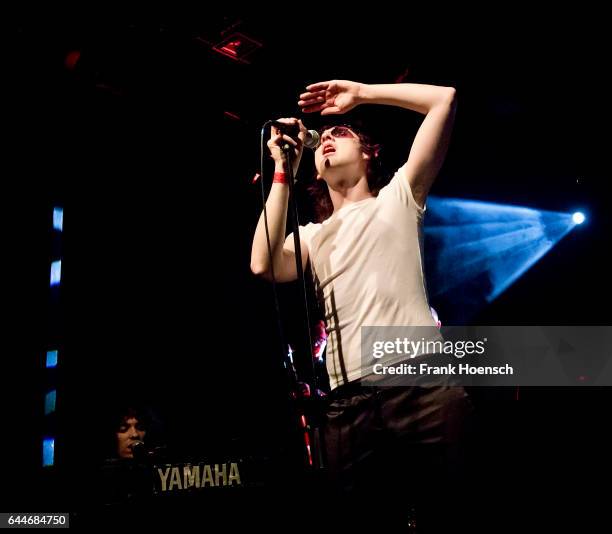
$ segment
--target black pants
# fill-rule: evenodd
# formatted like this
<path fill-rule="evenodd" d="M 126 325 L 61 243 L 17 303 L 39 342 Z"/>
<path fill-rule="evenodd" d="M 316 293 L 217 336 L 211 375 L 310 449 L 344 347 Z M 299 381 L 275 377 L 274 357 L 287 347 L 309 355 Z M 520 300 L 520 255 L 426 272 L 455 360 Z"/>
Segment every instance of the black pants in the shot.
<path fill-rule="evenodd" d="M 460 526 L 462 487 L 465 476 L 464 450 L 472 406 L 463 388 L 445 385 L 400 387 L 366 387 L 356 382 L 338 388 L 331 393 L 324 424 L 324 440 L 331 491 L 324 505 L 326 519 L 336 528 L 351 528 L 359 530 L 384 527 L 386 532 L 408 532 L 408 522 L 416 522 L 418 532 L 443 531 Z"/>

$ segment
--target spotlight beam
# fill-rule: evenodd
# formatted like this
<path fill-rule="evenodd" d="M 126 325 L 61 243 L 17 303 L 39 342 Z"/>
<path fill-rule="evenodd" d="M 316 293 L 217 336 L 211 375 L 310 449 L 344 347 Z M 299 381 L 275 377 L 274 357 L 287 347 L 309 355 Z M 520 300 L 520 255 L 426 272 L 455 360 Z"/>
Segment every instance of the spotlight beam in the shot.
<path fill-rule="evenodd" d="M 540 210 L 525 207 L 452 198 L 429 197 L 428 202 L 428 216 L 425 223 L 426 268 L 428 272 L 428 287 L 430 295 L 439 297 L 465 286 L 471 300 L 484 303 L 491 302 L 515 282 L 577 225 L 584 221 L 584 216 L 581 212 L 569 213 Z M 461 306 L 462 302 L 453 302 L 457 306 Z"/>

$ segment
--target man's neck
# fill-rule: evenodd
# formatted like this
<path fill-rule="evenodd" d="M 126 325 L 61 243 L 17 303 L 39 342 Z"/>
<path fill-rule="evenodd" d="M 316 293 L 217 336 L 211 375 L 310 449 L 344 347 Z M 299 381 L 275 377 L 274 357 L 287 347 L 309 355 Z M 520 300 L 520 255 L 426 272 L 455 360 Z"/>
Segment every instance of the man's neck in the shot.
<path fill-rule="evenodd" d="M 338 187 L 334 188 L 329 187 L 330 197 L 335 211 L 353 203 L 375 196 L 370 191 L 367 182 L 367 178 L 364 176 L 355 184 L 349 187 L 344 187 L 340 184 Z"/>

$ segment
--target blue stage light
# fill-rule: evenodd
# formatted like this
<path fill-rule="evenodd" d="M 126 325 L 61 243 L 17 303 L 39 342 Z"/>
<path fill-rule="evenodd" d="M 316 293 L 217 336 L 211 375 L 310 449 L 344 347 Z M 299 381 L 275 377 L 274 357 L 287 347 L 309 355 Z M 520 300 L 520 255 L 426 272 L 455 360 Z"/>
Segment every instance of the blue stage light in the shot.
<path fill-rule="evenodd" d="M 61 232 L 63 229 L 63 208 L 59 207 L 54 207 L 53 210 L 53 228 L 56 230 Z"/>
<path fill-rule="evenodd" d="M 56 260 L 51 263 L 50 274 L 50 285 L 52 286 L 59 285 L 61 281 L 61 260 Z"/>
<path fill-rule="evenodd" d="M 50 467 L 54 465 L 54 448 L 55 442 L 54 438 L 45 438 L 43 440 L 42 457 L 43 455 L 42 461 L 43 467 Z"/>
<path fill-rule="evenodd" d="M 462 306 L 462 299 L 468 299 L 472 307 L 481 306 L 495 299 L 540 259 L 577 224 L 576 214 L 547 211 L 524 207 L 453 198 L 429 197 L 425 222 L 425 240 L 429 296 L 434 297 L 452 294 L 457 306 Z"/>
<path fill-rule="evenodd" d="M 46 354 L 46 367 L 48 368 L 52 368 L 57 366 L 58 362 L 58 351 L 56 350 L 49 350 Z"/>
<path fill-rule="evenodd" d="M 56 400 L 57 394 L 56 390 L 52 390 L 47 392 L 45 396 L 45 415 L 49 415 L 55 411 L 56 407 Z"/>

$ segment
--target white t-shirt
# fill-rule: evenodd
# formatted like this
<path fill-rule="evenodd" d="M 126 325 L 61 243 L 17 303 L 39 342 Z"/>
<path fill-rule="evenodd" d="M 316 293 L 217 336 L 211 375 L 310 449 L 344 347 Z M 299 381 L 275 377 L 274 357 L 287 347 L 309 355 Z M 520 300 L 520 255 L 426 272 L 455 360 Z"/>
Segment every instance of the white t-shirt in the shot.
<path fill-rule="evenodd" d="M 422 226 L 425 209 L 416 204 L 403 166 L 397 171 L 388 185 L 381 189 L 378 196 L 353 203 L 335 211 L 331 217 L 319 224 L 312 223 L 300 228 L 301 239 L 307 244 L 317 294 L 324 304 L 328 337 L 326 361 L 332 389 L 362 377 L 361 348 L 361 326 L 437 326 L 431 314 L 427 296 L 422 259 Z"/>

